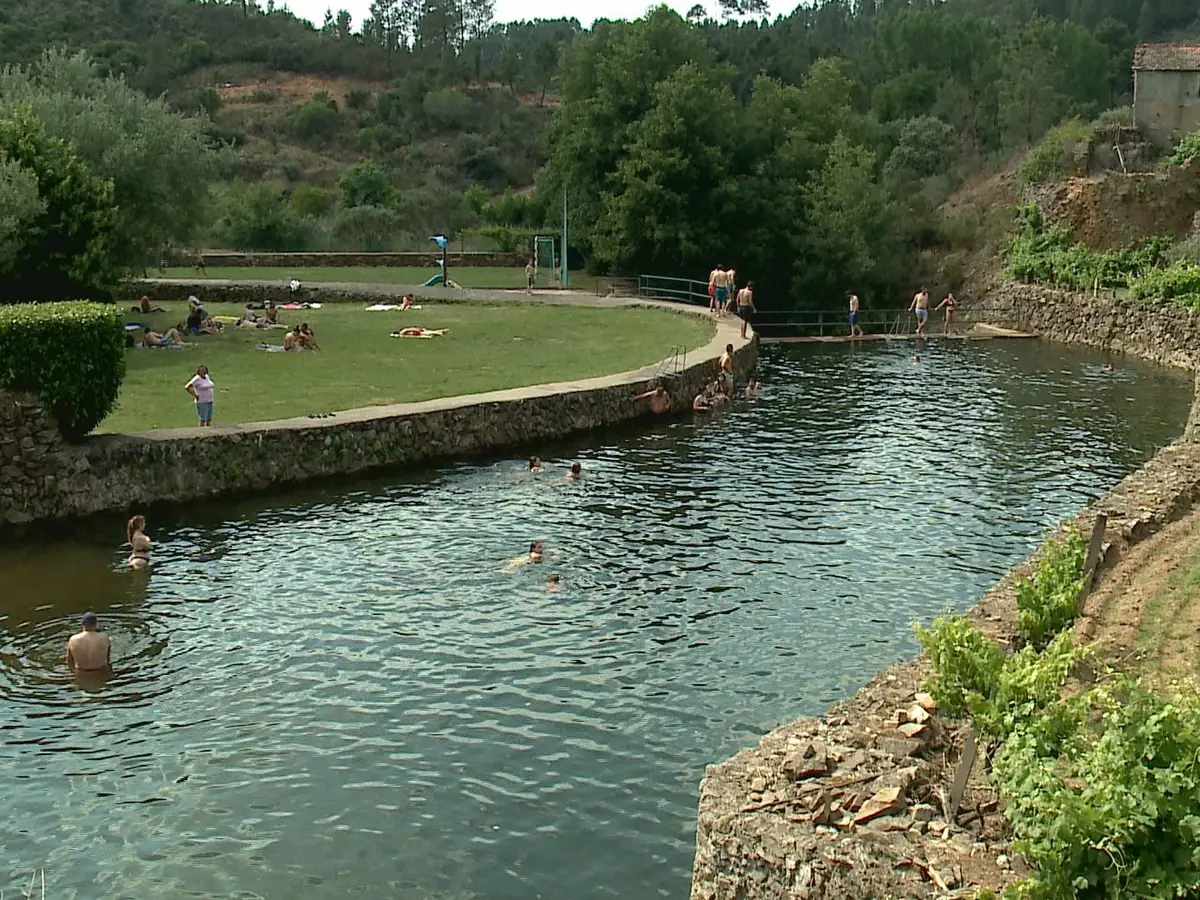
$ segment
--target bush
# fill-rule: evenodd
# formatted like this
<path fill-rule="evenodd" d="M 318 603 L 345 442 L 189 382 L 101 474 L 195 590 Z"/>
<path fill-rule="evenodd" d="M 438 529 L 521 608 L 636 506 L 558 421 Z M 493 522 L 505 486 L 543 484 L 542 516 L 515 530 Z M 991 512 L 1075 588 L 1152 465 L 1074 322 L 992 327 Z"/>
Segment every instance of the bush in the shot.
<path fill-rule="evenodd" d="M 338 112 L 327 104 L 316 100 L 311 100 L 293 110 L 291 121 L 291 131 L 301 139 L 316 143 L 326 143 L 339 130 L 341 122 Z"/>
<path fill-rule="evenodd" d="M 294 211 L 302 216 L 320 217 L 329 212 L 334 206 L 334 199 L 330 192 L 308 185 L 301 185 L 293 190 L 290 199 L 290 203 Z"/>
<path fill-rule="evenodd" d="M 368 161 L 356 165 L 345 171 L 340 178 L 338 183 L 341 194 L 341 204 L 348 208 L 363 206 L 385 207 L 392 201 L 393 192 L 387 173 L 376 164 Z"/>
<path fill-rule="evenodd" d="M 1082 141 L 1090 139 L 1093 135 L 1093 130 L 1078 119 L 1072 119 L 1048 130 L 1041 140 L 1031 151 L 1020 167 L 1018 173 L 1021 181 L 1030 184 L 1052 181 L 1065 177 L 1067 173 L 1069 157 L 1075 145 Z"/>
<path fill-rule="evenodd" d="M 364 205 L 340 210 L 334 222 L 333 234 L 340 247 L 367 252 L 379 252 L 391 249 L 403 222 L 399 215 L 385 207 Z"/>
<path fill-rule="evenodd" d="M 210 116 L 215 116 L 222 107 L 222 101 L 218 92 L 212 86 L 194 90 L 190 95 L 188 101 L 189 111 L 202 110 Z"/>
<path fill-rule="evenodd" d="M 1072 623 L 1078 612 L 1078 603 L 1083 587 L 1083 569 L 1086 552 L 1086 542 L 1077 529 L 1071 528 L 1064 541 L 1049 541 L 1045 546 L 1032 580 L 1020 580 L 1017 586 L 1018 631 L 1025 640 L 1039 648 L 1051 637 Z"/>
<path fill-rule="evenodd" d="M 948 216 L 944 216 L 937 220 L 937 235 L 939 244 L 954 249 L 973 249 L 978 243 L 982 222 L 980 214 L 974 209 L 967 210 Z"/>
<path fill-rule="evenodd" d="M 1181 166 L 1200 156 L 1200 129 L 1185 135 L 1179 142 L 1169 161 L 1174 165 Z"/>
<path fill-rule="evenodd" d="M 1004 651 L 963 615 L 937 618 L 929 631 L 917 625 L 914 630 L 923 649 L 931 658 L 935 673 L 926 686 L 941 710 L 951 717 L 960 718 L 966 715 L 973 705 L 992 697 L 1004 663 Z"/>
<path fill-rule="evenodd" d="M 1119 126 L 1127 128 L 1133 128 L 1133 106 L 1123 106 L 1103 111 L 1094 121 L 1092 125 L 1096 127 L 1113 126 Z"/>
<path fill-rule="evenodd" d="M 345 94 L 345 104 L 349 109 L 358 110 L 366 109 L 369 105 L 373 94 L 369 90 L 361 89 L 352 89 Z"/>
<path fill-rule="evenodd" d="M 41 304 L 20 304 L 0 308 L 0 385 L 12 390 L 36 392 L 55 417 L 64 436 L 71 441 L 80 439 L 100 423 L 114 407 L 125 371 L 124 317 L 119 308 L 112 305 L 86 302 L 57 302 Z"/>
<path fill-rule="evenodd" d="M 278 187 L 267 184 L 237 185 L 232 187 L 226 200 L 224 212 L 216 226 L 217 237 L 225 247 L 242 250 L 295 251 L 306 249 L 312 242 L 311 221 L 300 215 L 285 201 Z"/>
<path fill-rule="evenodd" d="M 1136 300 L 1172 300 L 1183 305 L 1200 309 L 1200 266 L 1182 261 L 1177 261 L 1168 267 L 1150 270 L 1141 276 L 1131 279 L 1129 283 L 1131 297 Z"/>

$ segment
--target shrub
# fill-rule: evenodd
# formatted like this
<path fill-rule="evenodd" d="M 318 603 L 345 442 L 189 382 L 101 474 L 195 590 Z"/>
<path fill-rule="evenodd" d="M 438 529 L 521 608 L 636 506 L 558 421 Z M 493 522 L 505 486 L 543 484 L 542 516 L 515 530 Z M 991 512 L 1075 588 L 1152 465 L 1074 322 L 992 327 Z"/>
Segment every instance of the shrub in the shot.
<path fill-rule="evenodd" d="M 1090 139 L 1093 135 L 1092 129 L 1076 118 L 1062 123 L 1048 130 L 1038 144 L 1033 147 L 1025 161 L 1021 165 L 1018 173 L 1021 181 L 1029 184 L 1053 181 L 1066 176 L 1070 153 L 1079 142 Z"/>
<path fill-rule="evenodd" d="M 301 185 L 293 190 L 290 199 L 290 203 L 294 211 L 301 216 L 319 217 L 329 212 L 334 207 L 334 199 L 330 192 L 308 185 Z"/>
<path fill-rule="evenodd" d="M 1131 297 L 1136 300 L 1171 300 L 1193 308 L 1200 308 L 1200 265 L 1177 260 L 1170 267 L 1153 269 L 1136 278 L 1131 279 L 1129 283 Z"/>
<path fill-rule="evenodd" d="M 373 94 L 369 90 L 361 89 L 352 89 L 345 94 L 345 104 L 349 109 L 360 110 L 367 108 L 369 105 Z"/>
<path fill-rule="evenodd" d="M 396 238 L 402 223 L 400 216 L 392 210 L 384 207 L 365 205 L 340 210 L 335 218 L 333 234 L 340 247 L 369 252 L 376 252 L 390 250 Z"/>
<path fill-rule="evenodd" d="M 1174 165 L 1181 166 L 1200 156 L 1200 129 L 1185 135 L 1179 142 L 1169 161 Z"/>
<path fill-rule="evenodd" d="M 340 128 L 340 117 L 337 111 L 325 103 L 315 100 L 311 100 L 293 110 L 291 121 L 291 130 L 298 138 L 316 143 L 326 143 Z"/>
<path fill-rule="evenodd" d="M 1083 569 L 1086 551 L 1086 541 L 1076 528 L 1068 531 L 1065 541 L 1047 541 L 1032 580 L 1019 580 L 1017 588 L 1018 630 L 1024 639 L 1037 647 L 1043 646 L 1048 639 L 1072 623 L 1078 612 L 1078 603 L 1083 587 Z"/>
<path fill-rule="evenodd" d="M 931 630 L 916 626 L 914 630 L 923 649 L 931 658 L 935 672 L 926 686 L 938 705 L 948 716 L 959 718 L 965 716 L 973 706 L 992 697 L 1004 663 L 1004 651 L 964 616 L 949 616 L 936 619 Z"/>
<path fill-rule="evenodd" d="M 388 174 L 376 164 L 368 161 L 355 165 L 343 173 L 338 182 L 342 205 L 348 208 L 363 206 L 385 207 L 391 202 L 393 194 Z"/>
<path fill-rule="evenodd" d="M 194 90 L 190 95 L 188 104 L 191 110 L 202 110 L 210 116 L 215 116 L 220 110 L 222 106 L 222 101 L 218 92 L 212 86 Z"/>
<path fill-rule="evenodd" d="M 124 318 L 119 308 L 112 305 L 86 302 L 57 302 L 42 304 L 20 304 L 0 308 L 0 385 L 13 390 L 36 392 L 55 417 L 64 436 L 70 440 L 79 440 L 101 422 L 114 407 L 125 371 Z"/>
<path fill-rule="evenodd" d="M 299 214 L 285 201 L 278 187 L 267 184 L 236 185 L 231 188 L 225 202 L 225 209 L 216 226 L 216 235 L 223 245 L 232 249 L 278 251 L 305 250 L 312 242 L 311 222 Z"/>
<path fill-rule="evenodd" d="M 937 229 L 938 241 L 941 245 L 954 249 L 972 249 L 977 245 L 982 224 L 980 213 L 972 208 L 955 214 L 941 217 L 937 222 Z"/>
<path fill-rule="evenodd" d="M 971 703 L 972 723 L 977 732 L 992 741 L 1006 740 L 1019 729 L 1026 727 L 1038 716 L 1058 702 L 1070 671 L 1083 652 L 1073 644 L 1073 631 L 1062 631 L 1042 653 L 1031 646 L 1027 646 L 1005 659 L 995 683 L 987 695 L 978 697 Z M 1043 744 L 1058 744 L 1074 730 L 1073 719 L 1068 719 L 1065 728 L 1058 722 L 1052 730 L 1043 729 Z"/>
<path fill-rule="evenodd" d="M 1133 106 L 1123 106 L 1103 111 L 1094 121 L 1092 125 L 1096 127 L 1111 126 L 1119 126 L 1129 128 L 1133 128 Z"/>
<path fill-rule="evenodd" d="M 275 90 L 269 88 L 257 87 L 250 95 L 250 100 L 252 103 L 263 104 L 271 103 L 279 96 Z"/>

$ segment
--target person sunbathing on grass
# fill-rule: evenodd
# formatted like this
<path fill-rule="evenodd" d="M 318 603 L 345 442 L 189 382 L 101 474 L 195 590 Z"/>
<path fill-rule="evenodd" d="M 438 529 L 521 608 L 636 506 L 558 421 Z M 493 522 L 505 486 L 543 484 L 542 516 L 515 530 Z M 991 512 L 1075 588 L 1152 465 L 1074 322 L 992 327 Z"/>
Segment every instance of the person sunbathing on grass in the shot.
<path fill-rule="evenodd" d="M 400 307 L 401 310 L 408 310 L 412 308 L 414 299 L 412 294 L 407 294 L 402 297 Z"/>
<path fill-rule="evenodd" d="M 404 328 L 392 333 L 392 337 L 429 337 L 442 336 L 448 333 L 449 329 L 429 329 L 418 326 L 413 326 Z"/>
<path fill-rule="evenodd" d="M 272 325 L 279 325 L 280 311 L 273 300 L 268 300 L 262 318 Z"/>
<path fill-rule="evenodd" d="M 147 348 L 160 348 L 181 347 L 185 345 L 178 328 L 169 328 L 163 333 L 155 332 L 147 326 L 144 330 L 144 336 L 141 346 Z"/>
<path fill-rule="evenodd" d="M 304 349 L 304 345 L 301 340 L 301 337 L 297 330 L 290 330 L 285 334 L 283 345 L 285 351 L 300 351 Z"/>
<path fill-rule="evenodd" d="M 151 304 L 151 302 L 148 295 L 143 295 L 140 299 L 138 307 L 142 313 L 163 312 L 167 311 L 163 307 Z"/>

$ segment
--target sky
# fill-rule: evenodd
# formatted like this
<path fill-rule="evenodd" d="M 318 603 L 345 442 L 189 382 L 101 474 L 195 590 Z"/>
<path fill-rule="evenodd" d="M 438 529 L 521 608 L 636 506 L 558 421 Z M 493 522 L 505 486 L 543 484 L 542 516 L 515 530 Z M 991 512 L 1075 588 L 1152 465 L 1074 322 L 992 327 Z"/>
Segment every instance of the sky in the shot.
<path fill-rule="evenodd" d="M 523 0 L 496 0 L 495 20 L 499 22 L 576 17 L 586 28 L 598 17 L 612 19 L 633 19 L 639 17 L 649 8 L 659 4 L 645 0 Z M 370 0 L 277 0 L 277 6 L 286 6 L 296 15 L 310 20 L 319 25 L 323 20 L 326 9 L 332 7 L 335 13 L 342 8 L 352 13 L 355 31 L 359 28 L 370 4 Z M 666 0 L 666 4 L 684 15 L 697 0 Z M 717 13 L 717 0 L 699 0 L 712 15 Z M 782 11 L 782 4 L 772 3 L 772 14 Z"/>

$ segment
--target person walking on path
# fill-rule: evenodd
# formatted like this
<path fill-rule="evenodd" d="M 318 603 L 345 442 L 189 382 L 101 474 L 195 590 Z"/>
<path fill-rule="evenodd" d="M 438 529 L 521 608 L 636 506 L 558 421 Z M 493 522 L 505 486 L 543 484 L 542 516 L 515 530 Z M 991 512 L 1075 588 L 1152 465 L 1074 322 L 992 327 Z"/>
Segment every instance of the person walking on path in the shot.
<path fill-rule="evenodd" d="M 710 311 L 720 315 L 726 298 L 725 273 L 722 266 L 719 262 L 710 273 L 708 287 L 710 299 Z"/>
<path fill-rule="evenodd" d="M 849 308 L 848 318 L 848 322 L 850 326 L 850 335 L 851 339 L 863 336 L 863 331 L 859 324 L 860 308 L 860 300 L 858 296 L 851 292 L 847 292 L 846 296 Z"/>
<path fill-rule="evenodd" d="M 941 303 L 936 307 L 935 311 L 945 309 L 943 334 L 949 334 L 953 332 L 956 307 L 957 300 L 952 293 L 948 293 Z"/>
<path fill-rule="evenodd" d="M 97 617 L 93 612 L 86 612 L 82 618 L 82 630 L 69 638 L 66 651 L 66 663 L 71 670 L 77 672 L 94 672 L 106 670 L 110 667 L 111 642 L 108 636 L 99 631 Z"/>
<path fill-rule="evenodd" d="M 914 296 L 911 304 L 909 310 L 915 313 L 917 321 L 917 327 L 916 334 L 918 338 L 925 336 L 925 328 L 928 317 L 929 309 L 929 295 L 927 289 L 923 287 Z"/>
<path fill-rule="evenodd" d="M 752 321 L 756 309 L 753 299 L 753 293 L 754 283 L 751 281 L 737 293 L 737 313 L 742 322 L 741 331 L 741 336 L 743 340 L 747 339 L 747 331 Z"/>
<path fill-rule="evenodd" d="M 527 284 L 526 289 L 526 294 L 532 294 L 535 280 L 535 269 L 533 259 L 530 259 L 525 267 L 525 275 Z"/>
<path fill-rule="evenodd" d="M 200 426 L 212 426 L 215 386 L 209 375 L 209 370 L 202 364 L 197 367 L 196 373 L 186 384 L 185 389 L 194 399 Z"/>

